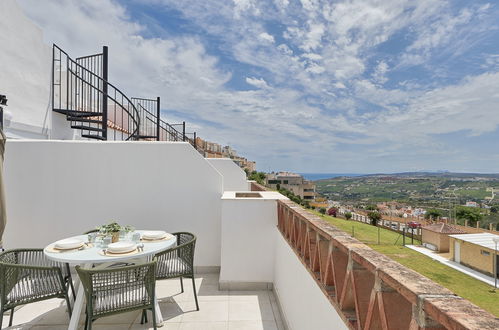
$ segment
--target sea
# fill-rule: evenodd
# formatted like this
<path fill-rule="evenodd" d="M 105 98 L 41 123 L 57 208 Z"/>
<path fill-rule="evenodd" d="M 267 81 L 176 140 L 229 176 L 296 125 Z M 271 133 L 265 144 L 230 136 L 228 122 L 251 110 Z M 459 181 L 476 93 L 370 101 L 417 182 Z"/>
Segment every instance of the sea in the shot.
<path fill-rule="evenodd" d="M 367 174 L 351 173 L 298 173 L 308 180 L 313 181 L 332 178 L 345 176 L 352 177 L 361 176 Z"/>

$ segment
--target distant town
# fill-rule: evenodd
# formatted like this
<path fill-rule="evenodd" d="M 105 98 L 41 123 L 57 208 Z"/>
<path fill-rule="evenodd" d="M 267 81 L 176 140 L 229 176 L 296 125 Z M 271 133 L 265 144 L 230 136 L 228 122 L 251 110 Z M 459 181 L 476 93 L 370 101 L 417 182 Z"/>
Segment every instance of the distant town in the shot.
<path fill-rule="evenodd" d="M 236 150 L 235 150 L 229 146 L 223 146 L 217 143 L 204 140 L 200 137 L 196 137 L 196 143 L 197 149 L 202 153 L 205 158 L 231 158 L 234 162 L 248 173 L 254 172 L 256 169 L 256 161 L 251 161 L 244 157 L 238 155 Z"/>
<path fill-rule="evenodd" d="M 499 240 L 499 199 L 496 194 L 499 189 L 499 175 L 494 174 L 432 173 L 409 173 L 368 175 L 352 177 L 348 176 L 311 181 L 296 173 L 284 171 L 267 173 L 252 172 L 248 177 L 264 185 L 263 189 L 276 190 L 315 214 L 319 215 L 329 222 L 363 241 L 400 262 L 404 261 L 407 251 L 394 248 L 399 244 L 406 246 L 420 254 L 425 255 L 449 267 L 439 270 L 438 276 L 448 276 L 448 269 L 452 268 L 490 285 L 494 285 L 494 278 L 499 275 L 495 259 L 498 264 L 497 247 Z M 420 271 L 420 266 L 411 262 L 406 265 Z"/>

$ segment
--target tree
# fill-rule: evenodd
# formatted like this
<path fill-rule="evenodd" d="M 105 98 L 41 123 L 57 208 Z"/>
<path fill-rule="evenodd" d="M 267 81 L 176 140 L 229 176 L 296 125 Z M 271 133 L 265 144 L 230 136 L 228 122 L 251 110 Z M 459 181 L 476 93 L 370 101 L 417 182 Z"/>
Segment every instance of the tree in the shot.
<path fill-rule="evenodd" d="M 253 180 L 262 185 L 266 184 L 265 183 L 266 173 L 262 172 L 252 171 L 248 176 L 248 180 Z"/>
<path fill-rule="evenodd" d="M 425 219 L 428 219 L 435 220 L 443 215 L 441 210 L 435 209 L 429 209 L 425 214 Z"/>
<path fill-rule="evenodd" d="M 480 209 L 472 207 L 458 206 L 456 210 L 456 218 L 464 220 L 468 220 L 468 224 L 471 226 L 475 226 L 477 222 L 481 220 L 483 218 L 483 214 L 482 214 Z"/>
<path fill-rule="evenodd" d="M 338 208 L 334 207 L 332 207 L 328 209 L 327 214 L 330 216 L 336 217 L 337 215 Z"/>
<path fill-rule="evenodd" d="M 365 206 L 365 209 L 368 210 L 376 211 L 377 210 L 377 206 L 372 204 Z"/>
<path fill-rule="evenodd" d="M 381 214 L 379 212 L 375 211 L 372 211 L 367 214 L 368 218 L 372 219 L 371 220 L 371 224 L 374 226 L 377 226 L 378 221 L 381 219 Z"/>
<path fill-rule="evenodd" d="M 499 213 L 499 205 L 494 205 L 490 208 L 490 212 L 493 213 Z"/>
<path fill-rule="evenodd" d="M 322 207 L 320 209 L 319 207 L 319 211 L 321 214 L 325 214 L 326 212 L 326 208 Z"/>
<path fill-rule="evenodd" d="M 352 213 L 350 212 L 346 212 L 344 215 L 346 219 L 346 220 L 350 220 L 352 217 Z"/>

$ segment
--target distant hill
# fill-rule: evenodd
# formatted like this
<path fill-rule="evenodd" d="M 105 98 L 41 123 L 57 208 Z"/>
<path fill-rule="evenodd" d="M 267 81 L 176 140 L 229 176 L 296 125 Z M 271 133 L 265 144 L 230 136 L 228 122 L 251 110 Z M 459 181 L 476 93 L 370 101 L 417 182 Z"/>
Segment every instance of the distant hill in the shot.
<path fill-rule="evenodd" d="M 490 204 L 499 204 L 499 198 L 495 192 L 499 192 L 499 173 L 464 173 L 442 172 L 405 172 L 403 173 L 381 173 L 350 177 L 346 176 L 319 180 L 315 181 L 319 193 L 329 199 L 352 202 L 377 202 L 395 200 L 407 203 L 416 206 L 444 207 L 450 203 L 455 204 L 464 204 L 468 201 Z"/>
<path fill-rule="evenodd" d="M 322 181 L 327 180 L 333 178 L 342 177 L 346 178 L 355 177 L 359 178 L 378 177 L 384 177 L 388 176 L 397 177 L 431 177 L 454 178 L 482 178 L 499 179 L 499 173 L 467 173 L 455 172 L 440 171 L 436 172 L 411 172 L 389 173 L 358 174 L 334 174 L 328 178 L 323 177 L 328 174 L 321 174 L 323 178 L 313 181 Z"/>

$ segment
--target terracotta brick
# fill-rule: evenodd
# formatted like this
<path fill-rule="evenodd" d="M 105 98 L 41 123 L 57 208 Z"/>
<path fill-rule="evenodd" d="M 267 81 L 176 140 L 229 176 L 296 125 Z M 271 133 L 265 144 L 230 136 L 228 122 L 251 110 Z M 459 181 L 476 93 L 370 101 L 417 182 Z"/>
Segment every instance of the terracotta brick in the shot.
<path fill-rule="evenodd" d="M 380 278 L 398 292 L 404 296 L 407 300 L 413 304 L 417 304 L 418 297 L 419 295 L 428 294 L 452 295 L 453 293 L 449 290 L 434 282 L 420 274 L 401 265 L 394 261 L 391 261 L 384 264 L 378 269 Z"/>
<path fill-rule="evenodd" d="M 423 300 L 423 307 L 427 314 L 444 326 L 445 328 L 452 329 L 475 329 L 486 330 L 499 329 L 499 318 L 493 316 L 479 307 L 460 297 L 454 297 L 445 296 L 441 297 L 425 297 Z"/>
<path fill-rule="evenodd" d="M 350 329 L 446 329 L 499 329 L 499 320 L 490 314 L 416 272 L 405 267 L 368 247 L 354 238 L 288 200 L 280 200 L 278 204 L 278 227 L 304 265 Z"/>

